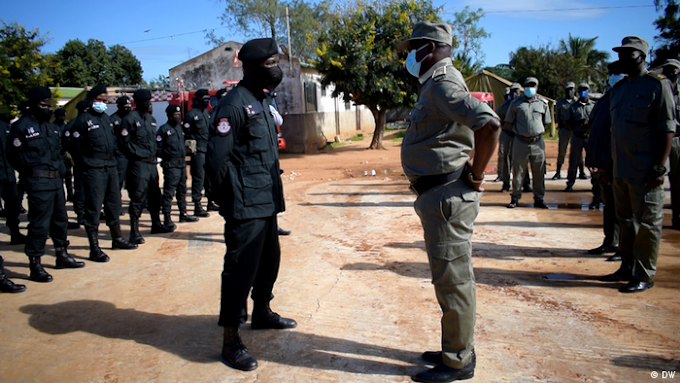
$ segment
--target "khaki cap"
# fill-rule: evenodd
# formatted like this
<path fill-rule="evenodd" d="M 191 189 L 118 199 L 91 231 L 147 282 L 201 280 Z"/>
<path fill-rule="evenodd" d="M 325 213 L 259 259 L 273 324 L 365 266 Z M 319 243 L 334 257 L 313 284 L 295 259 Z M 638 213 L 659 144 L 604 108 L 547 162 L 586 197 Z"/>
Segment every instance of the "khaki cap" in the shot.
<path fill-rule="evenodd" d="M 537 78 L 533 77 L 529 77 L 524 81 L 524 85 L 527 86 L 527 84 L 531 83 L 535 83 L 537 87 L 539 84 L 539 82 Z"/>
<path fill-rule="evenodd" d="M 668 59 L 663 62 L 662 67 L 668 66 L 672 66 L 676 67 L 680 69 L 680 61 L 676 59 Z"/>
<path fill-rule="evenodd" d="M 587 83 L 580 83 L 578 87 L 580 89 L 590 89 L 589 84 Z"/>
<path fill-rule="evenodd" d="M 642 52 L 647 56 L 649 45 L 647 41 L 643 39 L 636 36 L 628 36 L 622 39 L 622 45 L 617 47 L 612 48 L 612 50 L 618 52 L 624 49 L 633 49 L 638 50 Z"/>
<path fill-rule="evenodd" d="M 518 83 L 512 83 L 510 86 L 510 90 L 514 90 L 521 89 L 521 85 Z"/>
<path fill-rule="evenodd" d="M 573 82 L 567 82 L 565 85 L 565 89 L 575 88 L 575 83 Z"/>
<path fill-rule="evenodd" d="M 397 44 L 397 49 L 402 51 L 407 50 L 410 41 L 423 39 L 430 40 L 447 44 L 452 46 L 452 27 L 447 23 L 428 21 L 422 21 L 416 23 L 410 38 Z"/>

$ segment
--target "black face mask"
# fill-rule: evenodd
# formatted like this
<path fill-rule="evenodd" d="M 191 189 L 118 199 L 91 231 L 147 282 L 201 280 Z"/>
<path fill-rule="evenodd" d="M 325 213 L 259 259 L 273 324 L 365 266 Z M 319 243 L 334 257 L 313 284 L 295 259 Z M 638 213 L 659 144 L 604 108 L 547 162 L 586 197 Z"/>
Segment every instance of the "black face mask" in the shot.
<path fill-rule="evenodd" d="M 277 65 L 268 68 L 260 66 L 255 70 L 254 76 L 256 84 L 259 88 L 266 89 L 272 92 L 282 81 L 283 77 L 283 73 L 281 68 Z"/>
<path fill-rule="evenodd" d="M 179 116 L 173 116 L 171 120 L 175 123 L 173 124 L 177 124 L 181 121 L 181 117 Z"/>
<path fill-rule="evenodd" d="M 33 113 L 34 117 L 40 121 L 40 122 L 44 122 L 49 121 L 52 115 L 52 110 L 41 108 L 36 105 L 35 108 L 32 108 Z"/>
<path fill-rule="evenodd" d="M 151 106 L 151 104 L 150 100 L 146 100 L 138 102 L 136 108 L 138 112 L 144 113 L 148 112 Z"/>
<path fill-rule="evenodd" d="M 636 58 L 629 58 L 631 57 L 624 58 L 620 58 L 619 61 L 620 68 L 623 73 L 629 74 L 635 72 L 636 72 L 638 66 L 642 61 L 640 60 L 644 60 L 641 55 Z"/>

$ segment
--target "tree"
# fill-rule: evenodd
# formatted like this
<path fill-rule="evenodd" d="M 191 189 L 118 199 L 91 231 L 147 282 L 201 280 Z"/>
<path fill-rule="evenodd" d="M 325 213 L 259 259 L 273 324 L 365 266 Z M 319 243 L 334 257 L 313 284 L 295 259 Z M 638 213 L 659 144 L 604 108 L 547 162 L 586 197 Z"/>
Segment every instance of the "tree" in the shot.
<path fill-rule="evenodd" d="M 655 27 L 659 30 L 659 35 L 655 36 L 656 40 L 663 45 L 653 51 L 654 60 L 652 62 L 652 66 L 658 66 L 667 59 L 673 58 L 676 59 L 680 58 L 680 5 L 677 0 L 653 0 L 657 10 L 664 9 L 664 15 L 659 17 L 654 22 Z"/>
<path fill-rule="evenodd" d="M 86 44 L 76 39 L 67 41 L 63 47 L 55 54 L 57 59 L 62 63 L 60 68 L 52 72 L 55 79 L 61 86 L 83 87 L 97 84 L 114 85 L 131 85 L 141 83 L 143 70 L 139 61 L 130 50 L 120 45 L 115 45 L 107 49 L 102 41 L 91 39 Z"/>
<path fill-rule="evenodd" d="M 564 39 L 560 40 L 559 45 L 561 53 L 572 55 L 576 63 L 577 78 L 585 81 L 592 85 L 598 86 L 606 81 L 607 75 L 607 59 L 610 57 L 608 52 L 601 51 L 594 49 L 597 37 L 591 38 L 586 38 L 574 37 L 569 33 L 569 38 L 566 42 Z"/>
<path fill-rule="evenodd" d="M 162 75 L 158 75 L 158 77 L 151 80 L 148 84 L 151 87 L 155 89 L 161 88 L 162 89 L 169 88 L 170 84 L 169 77 L 167 76 Z"/>
<path fill-rule="evenodd" d="M 39 85 L 48 86 L 53 84 L 52 80 L 44 70 L 49 62 L 53 62 L 42 55 L 41 50 L 48 40 L 45 35 L 41 35 L 38 29 L 27 30 L 21 25 L 15 22 L 7 24 L 3 21 L 0 30 L 0 111 L 2 118 L 8 119 L 17 113 L 19 103 L 24 99 L 25 93 L 29 88 Z"/>
<path fill-rule="evenodd" d="M 484 11 L 480 8 L 476 11 L 471 11 L 468 5 L 463 10 L 454 14 L 455 20 L 447 22 L 453 26 L 453 33 L 456 43 L 454 46 L 453 59 L 454 66 L 460 70 L 464 77 L 474 74 L 481 69 L 485 56 L 481 47 L 481 41 L 492 36 L 483 28 L 478 26 L 479 22 L 484 15 Z"/>
<path fill-rule="evenodd" d="M 577 82 L 582 81 L 578 76 L 577 70 L 578 65 L 574 57 L 566 53 L 562 53 L 548 45 L 543 45 L 536 48 L 532 47 L 520 47 L 516 52 L 512 52 L 509 65 L 514 69 L 514 77 L 510 80 L 522 84 L 527 77 L 536 77 L 539 81 L 539 93 L 551 98 L 555 99 L 563 96 L 564 84 L 569 81 Z"/>
<path fill-rule="evenodd" d="M 299 57 L 304 61 L 312 59 L 317 55 L 314 43 L 319 32 L 327 29 L 333 4 L 332 0 L 326 0 L 316 3 L 308 2 L 304 0 L 293 0 L 287 2 L 272 0 L 250 0 L 246 1 L 234 0 L 223 0 L 226 5 L 225 10 L 220 18 L 223 25 L 237 25 L 243 32 L 246 38 L 258 38 L 271 37 L 287 47 L 287 34 L 285 14 L 286 7 L 288 7 L 292 54 Z M 223 45 L 227 40 L 223 37 L 216 34 L 214 29 L 206 32 L 206 39 L 215 46 Z"/>
<path fill-rule="evenodd" d="M 410 1 L 375 2 L 341 14 L 335 14 L 328 30 L 319 34 L 316 67 L 324 76 L 321 82 L 324 87 L 334 84 L 333 97 L 342 96 L 346 102 L 352 101 L 358 105 L 365 105 L 372 112 L 376 126 L 369 149 L 383 149 L 382 140 L 385 127 L 385 115 L 388 109 L 411 106 L 415 102 L 417 93 L 417 80 L 403 69 L 405 54 L 396 52 L 396 43 L 409 38 L 416 21 L 438 19 L 439 8 L 434 8 L 430 0 Z"/>

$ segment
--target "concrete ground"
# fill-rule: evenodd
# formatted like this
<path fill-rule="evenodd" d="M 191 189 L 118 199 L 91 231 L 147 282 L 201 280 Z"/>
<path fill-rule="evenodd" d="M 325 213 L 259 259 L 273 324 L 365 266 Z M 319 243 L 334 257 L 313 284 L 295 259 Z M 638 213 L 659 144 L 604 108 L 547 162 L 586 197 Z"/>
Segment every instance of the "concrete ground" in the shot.
<path fill-rule="evenodd" d="M 222 234 L 223 219 L 216 214 L 197 223 L 181 223 L 174 234 L 150 235 L 148 213 L 142 217 L 142 233 L 148 242 L 135 251 L 109 250 L 110 238 L 102 223 L 100 241 L 112 260 L 107 264 L 87 262 L 87 240 L 83 229 L 70 231 L 71 254 L 87 263 L 83 270 L 55 270 L 51 241 L 44 261 L 55 280 L 44 285 L 28 281 L 28 263 L 21 246 L 9 246 L 9 237 L 3 225 L 0 240 L 8 276 L 29 288 L 20 295 L 0 294 L 0 382 L 409 382 L 411 376 L 427 367 L 419 356 L 422 351 L 439 349 L 439 310 L 430 280 L 420 223 L 412 208 L 413 198 L 401 173 L 398 143 L 386 140 L 386 151 L 366 151 L 367 141 L 309 155 L 281 155 L 287 210 L 280 218 L 280 226 L 293 232 L 291 236 L 281 237 L 282 263 L 272 306 L 275 311 L 298 320 L 298 328 L 284 331 L 254 331 L 243 325 L 242 338 L 261 365 L 255 372 L 240 372 L 228 367 L 220 361 L 221 329 L 217 325 L 222 258 L 225 250 Z M 613 272 L 619 266 L 584 251 L 602 243 L 601 211 L 586 209 L 591 198 L 588 181 L 578 180 L 574 193 L 563 193 L 564 181 L 548 181 L 546 201 L 551 210 L 531 209 L 532 196 L 525 193 L 518 209 L 505 209 L 510 194 L 499 192 L 501 184 L 488 182 L 473 237 L 473 259 L 477 281 L 476 376 L 469 382 L 653 382 L 680 368 L 680 334 L 678 330 L 680 275 L 680 231 L 663 230 L 656 287 L 641 294 L 621 294 L 617 290 L 622 284 L 596 282 L 595 277 Z M 548 142 L 548 156 L 554 162 L 555 142 Z M 122 221 L 125 234 L 130 230 L 127 215 Z M 666 210 L 665 226 L 670 225 L 670 211 Z M 22 229 L 25 233 L 26 217 L 22 215 Z"/>

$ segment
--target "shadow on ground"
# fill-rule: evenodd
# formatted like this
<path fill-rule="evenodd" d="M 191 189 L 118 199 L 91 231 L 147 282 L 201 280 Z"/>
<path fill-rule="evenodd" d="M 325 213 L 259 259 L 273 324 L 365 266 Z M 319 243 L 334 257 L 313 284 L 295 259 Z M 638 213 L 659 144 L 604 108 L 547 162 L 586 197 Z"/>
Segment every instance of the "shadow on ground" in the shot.
<path fill-rule="evenodd" d="M 27 305 L 20 308 L 21 312 L 30 315 L 28 323 L 38 331 L 53 335 L 67 334 L 80 331 L 114 339 L 131 340 L 178 356 L 190 362 L 203 363 L 221 362 L 222 328 L 217 326 L 218 316 L 208 315 L 169 315 L 118 308 L 108 302 L 93 300 L 77 300 L 48 305 Z M 415 364 L 422 362 L 419 353 L 362 343 L 349 340 L 305 333 L 299 330 L 287 331 L 265 330 L 254 331 L 247 325 L 242 325 L 242 339 L 257 359 L 294 366 L 357 373 L 388 375 L 410 375 L 424 368 Z"/>

